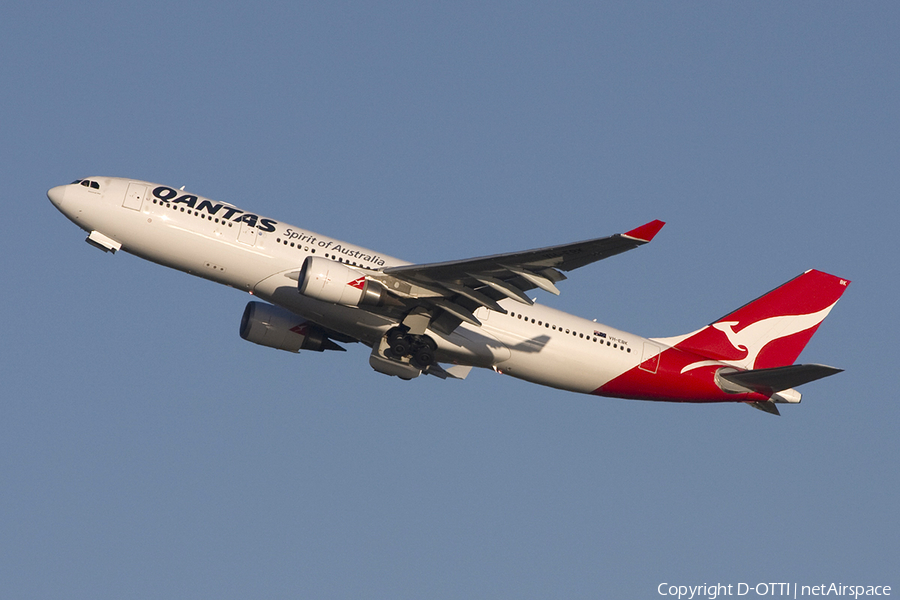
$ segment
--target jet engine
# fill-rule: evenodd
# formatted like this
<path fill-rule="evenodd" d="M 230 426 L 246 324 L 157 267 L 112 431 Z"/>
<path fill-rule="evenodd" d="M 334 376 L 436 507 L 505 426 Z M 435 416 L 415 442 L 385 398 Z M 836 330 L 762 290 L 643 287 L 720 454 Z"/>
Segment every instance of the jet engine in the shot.
<path fill-rule="evenodd" d="M 380 284 L 367 278 L 363 272 L 343 264 L 321 257 L 307 257 L 299 274 L 298 281 L 299 292 L 306 296 L 323 301 L 353 307 L 363 305 L 377 306 L 383 304 L 385 292 Z"/>
<path fill-rule="evenodd" d="M 325 350 L 345 350 L 326 336 L 325 332 L 318 326 L 285 309 L 261 302 L 251 301 L 247 305 L 243 314 L 240 327 L 240 335 L 243 339 L 260 345 L 298 353 L 301 349 L 321 352 Z"/>

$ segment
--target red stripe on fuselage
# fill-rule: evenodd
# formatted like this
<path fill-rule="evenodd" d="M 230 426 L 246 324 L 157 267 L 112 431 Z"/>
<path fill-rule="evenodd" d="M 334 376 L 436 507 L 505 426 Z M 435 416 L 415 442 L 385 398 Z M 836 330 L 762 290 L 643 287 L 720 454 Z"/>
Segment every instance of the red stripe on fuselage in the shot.
<path fill-rule="evenodd" d="M 595 395 L 634 399 L 679 402 L 741 402 L 766 401 L 768 397 L 755 393 L 730 394 L 722 391 L 715 382 L 715 372 L 726 365 L 718 363 L 696 367 L 682 373 L 685 366 L 702 362 L 710 362 L 707 358 L 672 348 L 668 348 L 655 357 L 613 379 L 592 392 Z M 651 362 L 659 360 L 654 373 Z"/>

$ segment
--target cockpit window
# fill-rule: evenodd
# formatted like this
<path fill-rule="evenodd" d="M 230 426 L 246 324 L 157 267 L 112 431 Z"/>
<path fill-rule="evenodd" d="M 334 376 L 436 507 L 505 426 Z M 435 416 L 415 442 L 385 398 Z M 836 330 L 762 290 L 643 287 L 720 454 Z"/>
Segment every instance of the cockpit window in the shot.
<path fill-rule="evenodd" d="M 82 180 L 79 179 L 72 182 L 71 185 L 73 185 L 81 183 Z"/>
<path fill-rule="evenodd" d="M 72 183 L 75 184 L 79 184 L 85 187 L 88 187 L 92 189 L 100 189 L 99 183 L 94 181 L 86 180 L 77 180 Z"/>

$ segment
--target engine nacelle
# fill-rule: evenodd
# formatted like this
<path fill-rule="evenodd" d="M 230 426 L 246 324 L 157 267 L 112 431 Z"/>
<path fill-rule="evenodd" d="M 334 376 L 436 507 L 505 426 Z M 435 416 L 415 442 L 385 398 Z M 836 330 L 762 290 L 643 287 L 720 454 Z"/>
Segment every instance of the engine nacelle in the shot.
<path fill-rule="evenodd" d="M 306 257 L 298 278 L 299 291 L 306 296 L 327 302 L 348 306 L 372 305 L 377 306 L 383 304 L 384 290 L 380 284 L 367 278 L 363 272 L 343 264 L 321 257 Z"/>
<path fill-rule="evenodd" d="M 283 308 L 261 302 L 251 301 L 246 306 L 240 325 L 240 335 L 243 339 L 260 345 L 298 353 L 300 349 L 316 351 L 333 350 L 344 350 L 327 338 L 324 332 L 316 325 Z"/>

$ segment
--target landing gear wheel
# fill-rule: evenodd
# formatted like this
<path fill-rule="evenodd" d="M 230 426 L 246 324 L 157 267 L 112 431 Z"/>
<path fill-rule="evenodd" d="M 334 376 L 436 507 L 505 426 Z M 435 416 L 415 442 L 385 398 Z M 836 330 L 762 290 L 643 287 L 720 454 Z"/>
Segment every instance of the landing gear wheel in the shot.
<path fill-rule="evenodd" d="M 396 339 L 392 342 L 389 348 L 392 354 L 396 357 L 401 358 L 409 354 L 410 348 L 410 344 L 409 340 L 404 337 Z"/>
<path fill-rule="evenodd" d="M 412 355 L 410 363 L 414 366 L 423 370 L 435 363 L 435 356 L 436 344 L 432 339 L 426 336 L 421 336 L 416 341 L 415 346 L 412 351 Z"/>
<path fill-rule="evenodd" d="M 434 351 L 430 348 L 425 346 L 418 349 L 413 355 L 410 361 L 410 364 L 420 369 L 424 370 L 435 362 L 435 356 Z"/>
<path fill-rule="evenodd" d="M 399 359 L 409 354 L 412 344 L 411 338 L 401 328 L 394 328 L 388 332 L 387 337 L 390 354 L 394 357 Z"/>
<path fill-rule="evenodd" d="M 409 329 L 403 326 L 391 328 L 385 335 L 387 346 L 384 354 L 389 358 L 398 361 L 408 357 L 410 365 L 421 370 L 425 370 L 434 363 L 436 359 L 435 354 L 437 346 L 433 339 L 425 335 L 412 335 L 408 333 Z"/>

